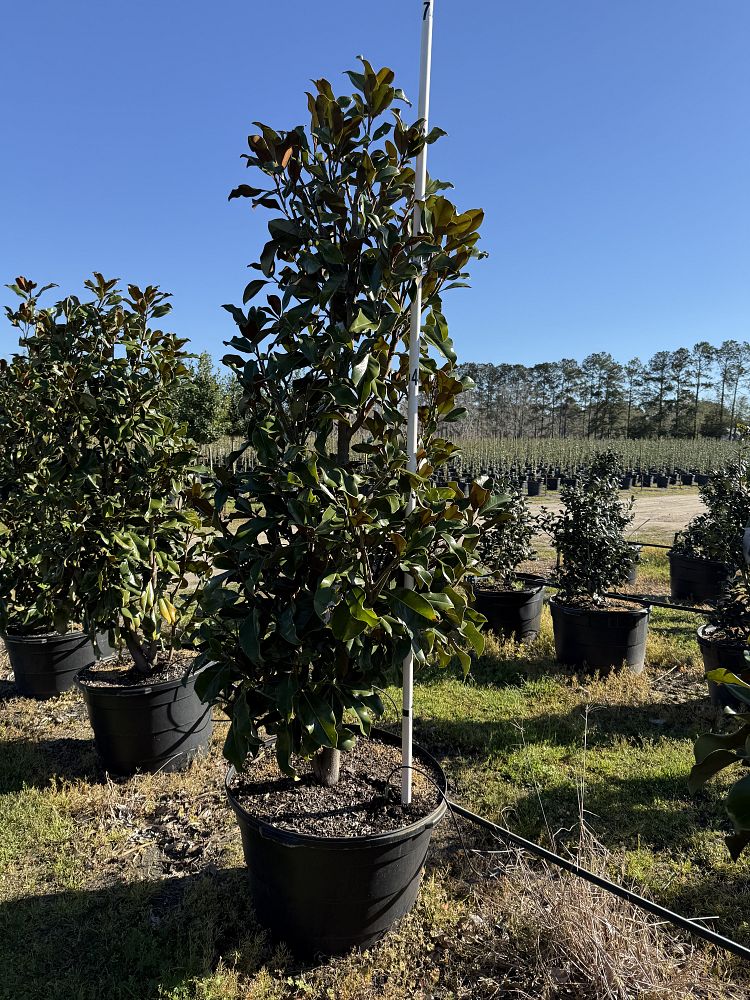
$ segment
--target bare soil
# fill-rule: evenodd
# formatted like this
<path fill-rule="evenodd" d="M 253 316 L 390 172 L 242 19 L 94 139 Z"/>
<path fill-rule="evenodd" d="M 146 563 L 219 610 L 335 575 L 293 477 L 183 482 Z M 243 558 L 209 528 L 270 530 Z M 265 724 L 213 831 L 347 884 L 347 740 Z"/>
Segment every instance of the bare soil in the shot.
<path fill-rule="evenodd" d="M 633 529 L 633 538 L 640 540 L 644 539 L 654 542 L 671 543 L 676 532 L 682 530 L 693 517 L 706 510 L 698 492 L 637 490 L 632 493 L 635 499 Z M 562 505 L 557 494 L 552 493 L 529 502 L 534 509 L 541 504 L 553 512 L 559 511 Z"/>

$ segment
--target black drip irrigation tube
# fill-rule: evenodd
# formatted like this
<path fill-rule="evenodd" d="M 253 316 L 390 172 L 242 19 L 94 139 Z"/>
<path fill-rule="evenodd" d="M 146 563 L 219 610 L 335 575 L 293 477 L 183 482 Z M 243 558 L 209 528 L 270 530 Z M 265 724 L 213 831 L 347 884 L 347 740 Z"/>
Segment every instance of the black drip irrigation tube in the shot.
<path fill-rule="evenodd" d="M 453 814 L 460 816 L 472 823 L 489 831 L 502 840 L 511 842 L 525 851 L 535 855 L 558 867 L 563 869 L 636 906 L 726 951 L 746 960 L 750 959 L 750 949 L 688 918 L 674 912 L 658 904 L 598 875 L 504 828 L 469 810 L 447 797 L 446 804 Z"/>

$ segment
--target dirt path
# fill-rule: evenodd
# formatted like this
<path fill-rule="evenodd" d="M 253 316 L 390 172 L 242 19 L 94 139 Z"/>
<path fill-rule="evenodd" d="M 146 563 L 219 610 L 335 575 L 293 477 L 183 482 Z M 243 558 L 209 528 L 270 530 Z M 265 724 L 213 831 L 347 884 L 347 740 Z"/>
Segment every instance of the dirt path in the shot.
<path fill-rule="evenodd" d="M 690 520 L 704 509 L 703 504 L 697 491 L 669 490 L 635 491 L 633 536 L 639 539 L 665 543 L 671 543 L 675 533 L 685 527 Z M 559 510 L 561 505 L 557 494 L 548 494 L 545 498 L 528 501 L 532 507 L 544 506 L 553 511 Z"/>

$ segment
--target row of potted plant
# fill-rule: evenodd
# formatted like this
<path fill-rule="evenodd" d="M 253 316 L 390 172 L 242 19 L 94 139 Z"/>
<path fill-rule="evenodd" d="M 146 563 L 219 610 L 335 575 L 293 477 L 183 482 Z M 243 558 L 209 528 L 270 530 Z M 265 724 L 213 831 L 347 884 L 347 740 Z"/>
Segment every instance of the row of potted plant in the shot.
<path fill-rule="evenodd" d="M 505 485 L 511 500 L 508 519 L 484 534 L 478 548 L 487 574 L 476 587 L 477 605 L 495 631 L 521 640 L 534 637 L 539 631 L 543 603 L 544 579 L 517 572 L 521 563 L 534 557 L 533 537 L 542 530 L 549 535 L 558 554 L 558 565 L 551 578 L 557 594 L 550 601 L 558 663 L 593 669 L 610 669 L 624 664 L 635 673 L 643 670 L 649 611 L 645 606 L 635 607 L 612 596 L 610 592 L 630 579 L 639 558 L 639 548 L 627 539 L 625 531 L 632 522 L 633 499 L 622 500 L 619 490 L 621 466 L 613 451 L 601 451 L 577 483 L 561 487 L 561 509 L 553 514 L 543 507 L 536 515 L 526 504 L 518 488 Z"/>

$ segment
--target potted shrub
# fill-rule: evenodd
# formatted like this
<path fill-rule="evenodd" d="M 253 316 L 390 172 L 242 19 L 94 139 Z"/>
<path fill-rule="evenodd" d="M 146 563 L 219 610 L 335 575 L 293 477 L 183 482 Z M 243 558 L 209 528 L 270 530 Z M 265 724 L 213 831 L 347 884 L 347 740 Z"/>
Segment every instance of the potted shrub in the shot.
<path fill-rule="evenodd" d="M 629 542 L 633 558 L 632 563 L 624 582 L 632 586 L 637 583 L 638 571 L 641 559 L 643 545 L 635 542 Z"/>
<path fill-rule="evenodd" d="M 84 668 L 78 675 L 100 755 L 108 771 L 123 774 L 139 769 L 173 769 L 184 765 L 192 753 L 207 743 L 211 727 L 210 715 L 194 692 L 195 678 L 181 682 L 193 653 L 183 649 L 196 606 L 196 584 L 211 571 L 205 553 L 206 530 L 192 500 L 202 492 L 196 476 L 194 444 L 170 415 L 177 389 L 188 375 L 183 341 L 150 325 L 169 311 L 168 296 L 151 285 L 142 291 L 132 284 L 124 297 L 116 283 L 97 274 L 84 284 L 94 297 L 86 303 L 71 295 L 49 310 L 39 310 L 29 297 L 31 332 L 25 341 L 35 384 L 45 384 L 44 411 L 62 415 L 40 460 L 50 494 L 63 498 L 52 511 L 60 520 L 54 557 L 70 578 L 80 618 L 90 634 L 106 632 L 119 649 L 118 662 Z"/>
<path fill-rule="evenodd" d="M 595 456 L 588 471 L 582 477 L 580 485 L 564 487 L 561 491 L 562 509 L 556 514 L 544 513 L 544 526 L 552 538 L 560 560 L 555 576 L 558 594 L 550 600 L 557 658 L 560 663 L 597 669 L 609 669 L 626 663 L 630 670 L 637 673 L 643 670 L 649 611 L 646 607 L 632 607 L 608 597 L 607 592 L 625 581 L 632 567 L 635 556 L 632 544 L 625 538 L 624 531 L 632 521 L 633 499 L 621 500 L 619 493 L 621 471 L 617 457 L 612 451 L 602 451 Z"/>
<path fill-rule="evenodd" d="M 707 676 L 713 671 L 722 668 L 727 670 L 745 680 L 750 680 L 750 669 L 746 663 L 745 656 L 750 638 L 750 580 L 745 567 L 736 577 L 730 589 L 724 596 L 710 616 L 709 621 L 697 630 L 697 638 Z M 711 703 L 717 706 L 728 706 L 736 710 L 741 705 L 730 687 L 725 684 L 717 684 L 709 679 L 708 684 Z"/>
<path fill-rule="evenodd" d="M 62 554 L 69 549 L 70 536 L 79 530 L 81 519 L 54 477 L 54 468 L 68 442 L 68 414 L 59 404 L 35 340 L 39 296 L 51 286 L 40 289 L 31 281 L 21 276 L 9 287 L 23 300 L 17 309 L 5 308 L 11 324 L 21 331 L 20 350 L 8 361 L 0 359 L 0 628 L 20 694 L 46 699 L 71 688 L 78 671 L 96 662 L 98 650 L 82 627 L 84 611 L 74 578 L 86 554 L 74 551 L 65 559 Z M 98 636 L 98 645 L 104 653 L 110 652 L 104 636 Z"/>
<path fill-rule="evenodd" d="M 739 764 L 743 766 L 744 774 L 728 791 L 725 802 L 726 809 L 734 827 L 734 833 L 727 835 L 725 841 L 732 858 L 736 861 L 744 849 L 750 842 L 750 777 L 747 773 L 747 768 L 750 764 L 750 686 L 745 679 L 729 670 L 719 668 L 708 673 L 709 682 L 729 689 L 740 710 L 735 718 L 742 724 L 731 733 L 708 733 L 698 736 L 694 746 L 695 764 L 691 771 L 689 782 L 691 791 L 696 792 L 713 776 L 725 768 Z"/>
<path fill-rule="evenodd" d="M 737 462 L 712 475 L 700 488 L 700 494 L 707 510 L 694 518 L 683 531 L 676 534 L 674 543 L 669 552 L 671 596 L 676 599 L 694 599 L 698 601 L 717 601 L 727 589 L 737 569 L 744 565 L 742 546 L 743 533 L 750 518 L 750 486 L 746 459 L 741 455 Z"/>
<path fill-rule="evenodd" d="M 507 499 L 506 519 L 482 533 L 477 550 L 483 567 L 489 574 L 474 581 L 475 607 L 487 620 L 487 627 L 497 634 L 525 641 L 533 640 L 538 635 L 544 600 L 544 581 L 542 577 L 517 572 L 519 564 L 536 556 L 532 542 L 537 529 L 538 518 L 532 513 L 519 490 L 509 482 L 504 482 L 500 489 Z"/>
<path fill-rule="evenodd" d="M 475 481 L 465 495 L 456 482 L 433 486 L 431 478 L 458 454 L 442 430 L 463 413 L 456 400 L 469 383 L 455 375 L 455 359 L 441 307 L 442 290 L 463 280 L 465 265 L 476 253 L 481 211 L 459 212 L 431 179 L 424 204 L 424 232 L 410 234 L 414 197 L 413 157 L 442 133 L 403 123 L 390 69 L 376 71 L 363 59 L 361 71 L 348 73 L 356 93 L 337 98 L 327 80 L 317 80 L 308 99 L 310 123 L 284 132 L 258 124 L 245 157 L 263 186 L 241 185 L 230 194 L 271 210 L 267 240 L 243 298 L 246 304 L 264 291 L 264 304 L 228 308 L 239 326 L 225 362 L 238 374 L 251 429 L 252 471 L 221 473 L 214 502 L 204 507 L 214 520 L 216 575 L 204 589 L 198 688 L 205 700 L 223 706 L 231 719 L 224 752 L 232 765 L 227 778 L 228 796 L 240 824 L 255 910 L 262 921 L 300 953 L 332 953 L 372 943 L 413 904 L 432 827 L 443 817 L 445 778 L 426 752 L 416 750 L 413 805 L 403 808 L 399 796 L 401 757 L 397 739 L 372 728 L 384 710 L 379 689 L 396 678 L 410 649 L 418 662 L 470 664 L 470 649 L 482 650 L 481 616 L 471 608 L 467 575 L 474 570 L 481 525 L 502 511 L 485 485 Z M 421 396 L 418 471 L 407 470 L 405 403 L 408 389 L 409 309 L 415 278 L 423 273 L 424 340 L 417 378 Z"/>

